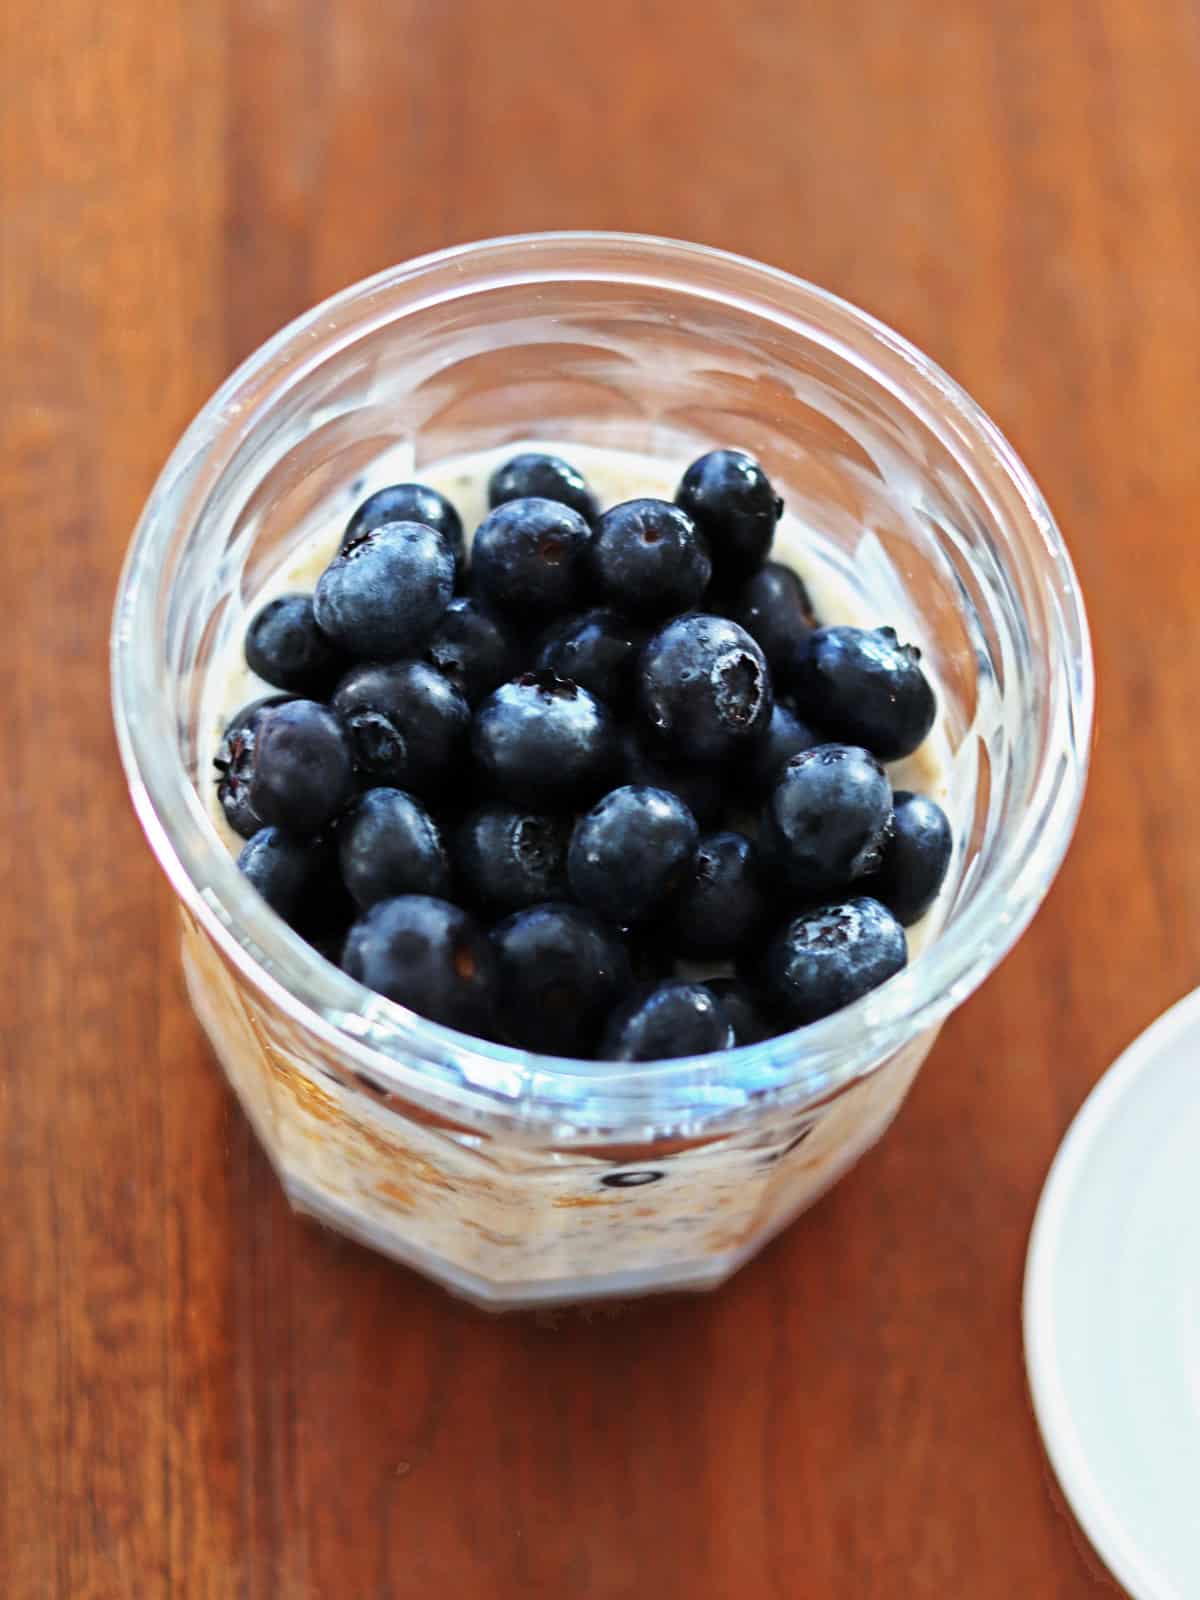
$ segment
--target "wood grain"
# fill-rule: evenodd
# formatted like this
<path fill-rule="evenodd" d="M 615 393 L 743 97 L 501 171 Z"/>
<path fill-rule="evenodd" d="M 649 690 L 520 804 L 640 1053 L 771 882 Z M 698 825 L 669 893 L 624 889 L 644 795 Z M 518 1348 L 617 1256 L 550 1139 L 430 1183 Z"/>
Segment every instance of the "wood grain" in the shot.
<path fill-rule="evenodd" d="M 292 1600 L 453 1595 L 869 1600 L 1093 1596 L 1113 1592 L 1052 1492 L 1026 1401 L 1017 1314 L 1024 1246 L 1042 1176 L 1073 1111 L 1121 1045 L 1200 978 L 1200 855 L 1190 837 L 1200 640 L 1200 456 L 1194 444 L 1200 324 L 1200 29 L 1186 0 L 946 6 L 939 0 L 713 0 L 701 7 L 618 0 L 603 8 L 429 0 L 10 1 L 0 12 L 0 442 L 6 780 L 0 787 L 0 1209 L 0 1568 L 7 1600 Z M 843 1185 L 716 1297 L 489 1321 L 407 1274 L 292 1218 L 210 1059 L 183 998 L 167 894 L 132 819 L 108 728 L 105 652 L 109 601 L 131 523 L 174 436 L 224 372 L 297 309 L 390 260 L 471 236 L 550 226 L 626 227 L 695 238 L 772 260 L 840 291 L 901 328 L 958 376 L 1015 439 L 1061 517 L 1091 602 L 1101 686 L 1100 734 L 1090 797 L 1073 854 L 1036 925 L 988 986 L 950 1024 L 893 1135 Z"/>

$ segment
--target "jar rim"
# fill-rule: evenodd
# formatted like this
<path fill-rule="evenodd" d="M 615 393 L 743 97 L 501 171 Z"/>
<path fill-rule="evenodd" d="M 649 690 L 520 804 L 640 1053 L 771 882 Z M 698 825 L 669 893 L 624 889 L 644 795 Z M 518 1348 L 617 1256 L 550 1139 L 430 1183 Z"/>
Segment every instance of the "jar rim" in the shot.
<path fill-rule="evenodd" d="M 134 532 L 119 583 L 111 642 L 113 708 L 119 748 L 136 811 L 152 848 L 181 901 L 228 961 L 288 1016 L 385 1089 L 454 1108 L 463 1119 L 500 1113 L 530 1127 L 554 1124 L 565 1138 L 585 1130 L 685 1129 L 740 1115 L 764 1099 L 815 1102 L 836 1094 L 923 1031 L 937 1024 L 987 977 L 1025 929 L 1050 887 L 1069 845 L 1085 789 L 1094 707 L 1094 670 L 1082 595 L 1065 543 L 1039 490 L 1007 439 L 957 383 L 902 336 L 841 298 L 787 272 L 708 246 L 638 234 L 584 231 L 516 235 L 461 244 L 412 259 L 340 290 L 276 333 L 243 362 L 204 405 L 166 462 Z M 201 508 L 229 458 L 260 416 L 332 354 L 397 316 L 486 289 L 570 281 L 657 288 L 744 309 L 828 350 L 879 385 L 951 450 L 995 514 L 1027 536 L 1050 609 L 1056 652 L 1046 734 L 1027 807 L 968 904 L 905 971 L 845 1010 L 787 1034 L 712 1055 L 625 1066 L 544 1056 L 462 1035 L 377 995 L 322 959 L 265 906 L 220 840 L 188 775 L 159 669 L 159 582 L 174 529 Z M 406 286 L 414 298 L 397 312 L 389 298 Z"/>

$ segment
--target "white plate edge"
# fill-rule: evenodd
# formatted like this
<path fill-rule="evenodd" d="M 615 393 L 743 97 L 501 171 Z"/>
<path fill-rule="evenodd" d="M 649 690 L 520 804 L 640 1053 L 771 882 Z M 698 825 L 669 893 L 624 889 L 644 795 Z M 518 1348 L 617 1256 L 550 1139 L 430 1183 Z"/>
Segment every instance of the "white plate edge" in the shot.
<path fill-rule="evenodd" d="M 1052 1162 L 1042 1188 L 1030 1234 L 1022 1299 L 1022 1317 L 1027 1379 L 1040 1436 L 1056 1478 L 1082 1529 L 1109 1570 L 1135 1600 L 1187 1600 L 1170 1579 L 1162 1574 L 1126 1536 L 1110 1501 L 1091 1471 L 1058 1381 L 1055 1332 L 1049 1309 L 1054 1253 L 1068 1199 L 1095 1139 L 1118 1102 L 1154 1057 L 1170 1048 L 1176 1038 L 1200 1026 L 1200 991 L 1198 987 L 1165 1010 L 1138 1035 L 1099 1079 L 1075 1115 Z"/>

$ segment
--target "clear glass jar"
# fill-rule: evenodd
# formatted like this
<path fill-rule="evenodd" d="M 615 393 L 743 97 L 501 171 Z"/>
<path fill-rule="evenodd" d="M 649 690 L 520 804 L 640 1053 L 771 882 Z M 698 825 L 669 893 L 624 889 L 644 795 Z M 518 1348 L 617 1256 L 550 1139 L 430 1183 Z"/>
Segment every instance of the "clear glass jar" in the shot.
<path fill-rule="evenodd" d="M 1069 559 L 1038 489 L 996 428 L 949 378 L 896 334 L 836 298 L 774 269 L 693 245 L 633 236 L 568 233 L 482 242 L 413 261 L 344 291 L 272 338 L 227 381 L 184 435 L 147 504 L 122 576 L 113 633 L 114 704 L 121 751 L 139 818 L 179 900 L 186 971 L 194 1005 L 294 1204 L 485 1305 L 503 1307 L 719 1283 L 832 1183 L 889 1124 L 944 1019 L 989 973 L 1029 923 L 1064 855 L 1083 794 L 1094 702 L 1085 614 Z M 319 957 L 271 913 L 238 873 L 199 799 L 202 689 L 213 659 L 266 578 L 378 462 L 408 448 L 413 464 L 541 435 L 682 458 L 720 442 L 757 454 L 832 565 L 860 588 L 899 582 L 940 688 L 956 813 L 966 821 L 939 934 L 902 974 L 849 1009 L 799 1031 L 717 1056 L 624 1067 L 544 1058 L 462 1036 L 372 994 Z"/>

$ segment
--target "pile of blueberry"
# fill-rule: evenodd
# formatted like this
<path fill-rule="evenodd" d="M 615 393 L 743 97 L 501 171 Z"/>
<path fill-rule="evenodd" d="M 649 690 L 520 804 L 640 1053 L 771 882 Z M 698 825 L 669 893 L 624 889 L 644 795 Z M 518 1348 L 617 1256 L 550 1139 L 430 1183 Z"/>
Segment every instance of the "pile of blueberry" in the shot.
<path fill-rule="evenodd" d="M 579 472 L 553 456 L 521 454 L 491 475 L 488 514 L 467 556 L 459 514 L 437 491 L 412 483 L 382 489 L 358 508 L 314 592 L 273 599 L 252 618 L 244 645 L 249 667 L 281 692 L 244 708 L 227 728 L 217 759 L 219 796 L 230 825 L 247 839 L 238 865 L 280 915 L 357 980 L 441 1023 L 543 1053 L 640 1061 L 719 1050 L 810 1022 L 849 1003 L 905 967 L 907 926 L 923 914 L 943 883 L 953 843 L 945 813 L 929 798 L 892 789 L 882 764 L 914 752 L 933 726 L 936 702 L 917 652 L 890 630 L 818 625 L 799 576 L 768 558 L 782 505 L 758 462 L 738 450 L 716 450 L 688 467 L 673 502 L 638 498 L 603 512 Z"/>

